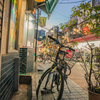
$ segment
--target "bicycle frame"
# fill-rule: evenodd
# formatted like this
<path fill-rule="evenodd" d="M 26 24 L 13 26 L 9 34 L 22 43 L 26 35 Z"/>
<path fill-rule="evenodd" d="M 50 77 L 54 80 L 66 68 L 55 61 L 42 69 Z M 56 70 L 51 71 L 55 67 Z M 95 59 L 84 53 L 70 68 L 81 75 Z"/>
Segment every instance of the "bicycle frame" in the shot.
<path fill-rule="evenodd" d="M 55 68 L 60 68 L 56 65 L 60 63 L 57 63 L 58 58 L 59 60 L 59 55 L 61 52 L 61 50 L 59 50 L 63 47 L 61 46 L 60 46 L 57 53 L 54 63 L 50 68 L 52 70 L 53 68 L 53 72 L 57 69 Z M 53 86 L 53 82 L 55 81 L 59 81 L 60 79 L 59 75 L 58 77 L 57 75 L 58 74 L 53 73 L 53 77 L 51 87 L 52 88 L 48 91 L 52 91 Z M 47 77 L 47 80 L 46 80 L 44 89 L 46 90 L 46 87 L 48 83 L 50 76 L 51 73 L 49 73 Z M 67 69 L 65 69 L 64 72 L 64 79 L 67 84 L 66 78 L 68 77 L 65 77 L 66 75 L 65 76 Z M 58 85 L 60 84 L 56 84 L 57 85 L 57 89 L 59 92 Z M 63 59 L 64 61 L 64 56 L 66 55 L 64 52 Z M 58 80 L 54 80 L 54 76 L 55 77 L 57 77 L 56 79 Z M 61 66 L 60 69 L 62 70 Z M 67 67 L 67 62 L 66 65 Z M 71 72 L 70 70 L 70 72 L 69 75 Z"/>

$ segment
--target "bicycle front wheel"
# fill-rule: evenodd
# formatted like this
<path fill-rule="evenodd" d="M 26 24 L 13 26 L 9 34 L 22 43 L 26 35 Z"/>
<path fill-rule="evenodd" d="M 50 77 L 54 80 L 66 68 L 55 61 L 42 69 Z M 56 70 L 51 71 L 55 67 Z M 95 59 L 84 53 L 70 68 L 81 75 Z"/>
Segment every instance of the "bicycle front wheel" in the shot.
<path fill-rule="evenodd" d="M 50 100 L 61 100 L 63 92 L 64 86 L 64 82 L 62 72 L 58 69 L 53 68 L 55 69 L 50 69 L 49 67 L 49 69 L 45 71 L 43 75 L 41 77 L 39 81 L 38 87 L 36 92 L 37 98 L 37 100 L 47 100 L 48 97 L 49 99 Z"/>

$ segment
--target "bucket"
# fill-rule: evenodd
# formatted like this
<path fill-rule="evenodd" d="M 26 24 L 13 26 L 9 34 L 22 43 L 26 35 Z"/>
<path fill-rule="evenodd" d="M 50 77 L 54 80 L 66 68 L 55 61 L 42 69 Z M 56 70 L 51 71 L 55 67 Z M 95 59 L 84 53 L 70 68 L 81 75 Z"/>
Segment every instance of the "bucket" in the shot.
<path fill-rule="evenodd" d="M 89 100 L 100 100 L 100 94 L 95 93 L 88 90 Z"/>

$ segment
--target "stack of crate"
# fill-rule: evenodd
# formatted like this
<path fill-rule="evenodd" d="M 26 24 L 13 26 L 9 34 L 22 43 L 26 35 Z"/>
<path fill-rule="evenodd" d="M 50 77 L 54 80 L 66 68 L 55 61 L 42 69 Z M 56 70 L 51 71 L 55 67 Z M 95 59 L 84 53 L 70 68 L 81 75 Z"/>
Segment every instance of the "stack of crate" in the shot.
<path fill-rule="evenodd" d="M 27 71 L 27 48 L 20 48 L 19 52 L 20 62 L 20 73 L 27 73 L 26 69 Z"/>

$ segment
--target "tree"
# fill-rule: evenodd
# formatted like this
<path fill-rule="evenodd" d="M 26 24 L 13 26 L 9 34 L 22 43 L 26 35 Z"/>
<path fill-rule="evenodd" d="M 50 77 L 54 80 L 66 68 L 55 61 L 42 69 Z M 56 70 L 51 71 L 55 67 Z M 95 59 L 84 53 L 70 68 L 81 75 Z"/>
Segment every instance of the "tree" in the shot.
<path fill-rule="evenodd" d="M 87 43 L 89 47 L 89 48 L 91 51 L 90 67 L 89 70 L 88 70 L 86 65 L 81 55 L 80 55 L 82 59 L 82 60 L 84 63 L 84 69 L 86 73 L 85 74 L 85 78 L 88 84 L 89 90 L 93 92 L 100 93 L 100 63 L 98 68 L 97 66 L 97 69 L 94 69 L 93 62 L 92 63 L 93 57 L 93 50 L 92 45 L 88 43 L 88 40 L 86 40 L 84 32 L 83 33 L 82 28 L 86 26 L 87 22 L 90 26 L 90 27 L 88 31 L 86 31 L 87 34 L 92 33 L 96 35 L 94 36 L 99 36 L 100 34 L 100 15 L 99 10 L 100 12 L 100 6 L 96 6 L 92 7 L 89 3 L 85 3 L 83 0 L 81 4 L 80 2 L 80 5 L 76 7 L 75 6 L 72 8 L 73 16 L 77 16 L 83 20 L 83 22 L 81 23 L 84 23 L 80 26 L 81 28 L 81 30 L 75 34 L 79 34 L 80 32 L 80 36 L 82 36 Z M 74 27 L 75 27 L 76 24 L 75 19 L 72 19 L 68 24 L 64 25 L 65 24 L 59 24 L 61 25 L 60 29 L 68 28 L 71 29 Z M 96 81 L 95 86 L 92 81 L 92 80 L 91 76 L 92 78 L 92 74 L 93 74 Z M 99 52 L 98 54 L 100 54 L 100 51 L 97 52 Z M 96 56 L 99 57 L 100 57 L 99 55 Z"/>

